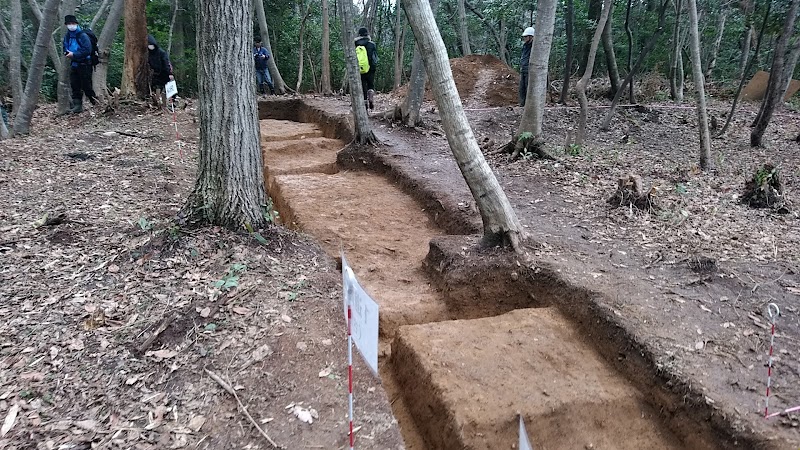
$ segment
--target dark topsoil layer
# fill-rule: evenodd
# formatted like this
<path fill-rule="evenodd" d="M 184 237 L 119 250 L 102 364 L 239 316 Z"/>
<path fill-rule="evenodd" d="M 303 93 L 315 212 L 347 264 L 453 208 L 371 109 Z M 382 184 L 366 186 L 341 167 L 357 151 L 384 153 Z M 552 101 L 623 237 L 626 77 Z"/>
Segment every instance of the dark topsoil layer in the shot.
<path fill-rule="evenodd" d="M 693 170 L 695 133 L 690 108 L 638 115 L 626 110 L 619 115 L 610 134 L 596 131 L 600 113 L 591 114 L 589 141 L 577 156 L 560 156 L 560 162 L 519 161 L 509 164 L 504 156 L 490 155 L 490 162 L 525 227 L 538 242 L 529 249 L 527 260 L 505 255 L 499 261 L 474 248 L 469 238 L 448 237 L 433 245 L 427 266 L 443 275 L 441 283 L 452 288 L 451 303 L 469 315 L 494 314 L 524 306 L 555 304 L 586 330 L 586 338 L 662 410 L 665 420 L 679 428 L 698 423 L 726 448 L 796 448 L 800 438 L 797 415 L 763 420 L 766 351 L 769 340 L 765 307 L 769 301 L 781 305 L 783 313 L 779 320 L 771 412 L 800 404 L 800 379 L 797 304 L 797 219 L 740 207 L 735 201 L 708 200 L 708 191 L 728 196 L 744 182 L 750 162 L 769 157 L 790 171 L 796 169 L 794 144 L 785 144 L 783 128 L 769 140 L 772 149 L 754 152 L 741 143 L 746 126 L 714 145 L 727 148 L 717 156 L 721 171 L 707 176 Z M 386 145 L 375 148 L 351 148 L 339 153 L 339 168 L 377 170 L 397 180 L 423 204 L 441 227 L 454 235 L 478 232 L 481 223 L 470 195 L 437 125 L 438 116 L 427 114 L 429 130 L 413 131 L 374 121 L 375 132 Z M 642 173 L 647 181 L 681 184 L 676 193 L 662 191 L 668 216 L 655 216 L 611 208 L 605 201 L 613 192 L 617 177 L 630 171 Z M 469 116 L 477 136 L 488 151 L 508 137 L 517 124 L 519 111 L 495 110 Z M 457 281 L 470 279 L 472 287 L 487 276 L 502 280 L 507 272 L 506 284 L 523 284 L 516 291 L 531 292 L 530 301 L 519 295 L 494 311 L 482 310 L 492 293 L 470 294 Z M 546 139 L 559 143 L 575 111 L 555 108 L 545 115 Z M 308 100 L 308 111 L 346 119 L 348 103 L 334 100 Z M 698 273 L 691 262 L 706 253 L 716 261 L 712 273 Z M 774 243 L 780 247 L 781 258 L 759 250 Z M 759 237 L 770 223 L 773 239 Z M 742 125 L 752 113 L 751 107 L 740 114 Z"/>

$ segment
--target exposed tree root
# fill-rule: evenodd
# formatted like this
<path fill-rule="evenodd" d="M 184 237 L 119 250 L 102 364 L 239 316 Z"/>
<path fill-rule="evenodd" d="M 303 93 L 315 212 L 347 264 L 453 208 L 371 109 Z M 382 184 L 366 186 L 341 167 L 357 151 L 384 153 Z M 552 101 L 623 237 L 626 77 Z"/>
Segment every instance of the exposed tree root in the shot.
<path fill-rule="evenodd" d="M 638 175 L 632 174 L 628 174 L 618 179 L 618 186 L 613 196 L 609 198 L 608 203 L 615 207 L 621 206 L 630 207 L 634 207 L 642 211 L 650 211 L 658 208 L 656 201 L 656 191 L 653 187 L 645 193 L 642 181 Z"/>
<path fill-rule="evenodd" d="M 509 159 L 513 161 L 521 157 L 529 158 L 531 156 L 535 156 L 540 159 L 556 161 L 558 160 L 545 150 L 545 141 L 540 137 L 529 137 L 521 136 L 499 148 L 499 152 L 510 153 L 511 155 Z"/>

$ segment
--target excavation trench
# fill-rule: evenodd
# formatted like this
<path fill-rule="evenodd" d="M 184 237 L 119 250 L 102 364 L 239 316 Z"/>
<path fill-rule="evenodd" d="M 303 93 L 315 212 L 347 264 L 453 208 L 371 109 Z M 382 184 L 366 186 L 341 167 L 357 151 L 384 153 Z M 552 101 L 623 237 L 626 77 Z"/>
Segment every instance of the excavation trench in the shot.
<path fill-rule="evenodd" d="M 565 284 L 547 267 L 533 269 L 516 265 L 510 256 L 501 252 L 470 258 L 464 255 L 475 241 L 473 223 L 438 200 L 433 193 L 398 173 L 377 153 L 343 149 L 352 137 L 347 115 L 332 114 L 297 100 L 262 102 L 259 107 L 265 182 L 283 224 L 314 236 L 334 259 L 343 248 L 362 283 L 380 305 L 381 377 L 408 449 L 480 449 L 513 448 L 517 438 L 517 413 L 524 417 L 535 449 L 590 448 L 638 449 L 725 448 L 741 445 L 720 430 L 722 425 L 711 423 L 702 408 L 692 408 L 675 389 L 669 390 L 653 366 L 652 357 L 614 324 L 607 311 L 598 310 L 590 292 Z"/>

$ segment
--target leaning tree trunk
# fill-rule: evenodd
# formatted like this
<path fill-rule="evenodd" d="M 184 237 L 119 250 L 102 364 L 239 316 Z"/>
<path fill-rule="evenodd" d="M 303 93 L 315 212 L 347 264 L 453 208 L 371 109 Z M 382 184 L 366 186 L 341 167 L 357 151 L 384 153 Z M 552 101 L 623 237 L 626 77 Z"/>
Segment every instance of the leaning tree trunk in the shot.
<path fill-rule="evenodd" d="M 529 81 L 527 89 L 525 107 L 516 136 L 515 151 L 513 157 L 517 157 L 526 143 L 525 139 L 521 139 L 522 134 L 529 132 L 535 140 L 542 135 L 542 129 L 547 93 L 547 81 L 549 65 L 549 57 L 553 36 L 555 15 L 557 6 L 557 0 L 539 0 L 537 4 L 536 17 L 536 30 L 533 40 L 530 57 Z"/>
<path fill-rule="evenodd" d="M 403 24 L 403 12 L 398 1 L 395 5 L 396 13 L 394 33 L 395 42 L 394 49 L 394 90 L 400 87 L 402 83 L 403 65 L 404 54 L 405 28 Z"/>
<path fill-rule="evenodd" d="M 9 63 L 9 75 L 12 91 L 12 96 L 14 103 L 14 115 L 16 115 L 18 106 L 21 102 L 23 94 L 23 86 L 21 73 L 22 59 L 21 50 L 22 44 L 22 10 L 20 0 L 11 0 L 10 32 L 11 36 L 11 43 Z"/>
<path fill-rule="evenodd" d="M 763 135 L 770 121 L 776 107 L 782 101 L 785 85 L 783 81 L 785 64 L 786 66 L 786 52 L 789 40 L 792 36 L 800 2 L 800 0 L 792 0 L 781 32 L 776 42 L 767 90 L 758 116 L 751 132 L 750 141 L 751 147 L 762 146 Z"/>
<path fill-rule="evenodd" d="M 372 130 L 363 96 L 363 88 L 361 84 L 357 58 L 355 51 L 353 33 L 353 3 L 348 1 L 337 1 L 343 21 L 342 40 L 345 55 L 346 75 L 349 82 L 349 87 L 355 125 L 355 134 L 354 141 L 360 144 L 372 144 L 378 142 Z"/>
<path fill-rule="evenodd" d="M 718 12 L 718 17 L 716 33 L 717 33 L 711 49 L 709 53 L 709 59 L 706 67 L 705 74 L 706 82 L 711 82 L 712 73 L 715 68 L 720 47 L 724 32 L 726 19 L 728 13 L 728 9 L 723 9 Z"/>
<path fill-rule="evenodd" d="M 457 0 L 458 10 L 458 14 L 459 34 L 462 47 L 462 51 L 464 56 L 472 54 L 470 45 L 469 34 L 466 16 L 465 4 L 465 0 Z"/>
<path fill-rule="evenodd" d="M 619 71 L 613 45 L 612 25 L 613 19 L 613 5 L 612 9 L 608 16 L 605 27 L 604 26 L 601 41 L 603 46 L 606 63 L 611 86 L 611 96 L 615 95 L 620 83 Z"/>
<path fill-rule="evenodd" d="M 449 63 L 446 49 L 438 30 L 431 7 L 426 0 L 404 0 L 405 11 L 424 59 L 426 68 L 431 81 L 431 86 L 439 109 L 443 127 L 449 144 L 460 169 L 471 191 L 483 221 L 484 231 L 483 243 L 489 245 L 509 245 L 517 251 L 521 251 L 520 240 L 522 229 L 509 201 L 479 148 L 460 101 Z"/>
<path fill-rule="evenodd" d="M 93 88 L 96 94 L 102 99 L 108 95 L 107 78 L 111 47 L 118 31 L 124 8 L 124 0 L 114 0 L 109 10 L 109 12 L 102 30 L 98 37 L 98 46 L 100 61 L 92 74 L 93 84 Z"/>
<path fill-rule="evenodd" d="M 326 96 L 332 95 L 330 64 L 330 36 L 329 13 L 329 9 L 328 0 L 322 0 L 322 37 L 321 41 L 322 49 L 321 85 L 321 93 Z"/>
<path fill-rule="evenodd" d="M 218 80 L 252 80 L 256 76 L 251 54 L 252 26 L 228 26 L 232 24 L 252 24 L 252 8 L 242 7 L 240 0 L 197 0 L 196 5 L 198 76 L 198 92 L 200 115 L 200 133 L 197 181 L 181 214 L 190 224 L 214 224 L 236 230 L 260 228 L 266 223 L 262 208 L 266 203 L 256 103 L 249 83 L 222 83 Z"/>
<path fill-rule="evenodd" d="M 726 122 L 717 136 L 720 137 L 724 135 L 731 124 L 741 93 L 746 82 L 752 67 L 757 59 L 763 40 L 763 36 L 766 29 L 771 11 L 772 2 L 768 2 L 761 27 L 758 36 L 758 40 L 753 54 L 749 57 L 742 73 L 738 87 L 733 99 L 730 111 L 727 116 Z M 749 54 L 749 45 L 747 48 Z"/>
<path fill-rule="evenodd" d="M 704 83 L 704 76 L 701 65 L 700 41 L 698 27 L 698 18 L 696 0 L 687 0 L 689 12 L 690 30 L 690 44 L 693 74 L 693 80 L 695 84 L 698 120 L 700 148 L 700 165 L 701 169 L 706 171 L 713 170 L 713 159 L 711 158 L 710 139 L 708 124 Z"/>
<path fill-rule="evenodd" d="M 800 39 L 798 39 L 794 42 L 786 61 L 783 74 L 781 93 L 780 99 L 784 98 L 787 92 L 792 79 L 793 74 L 800 58 Z"/>
<path fill-rule="evenodd" d="M 666 9 L 671 0 L 664 0 L 660 8 L 658 25 L 656 30 L 647 42 L 644 48 L 639 55 L 636 62 L 621 84 L 620 89 L 614 97 L 612 103 L 601 127 L 602 130 L 608 130 L 612 119 L 615 113 L 616 109 L 624 91 L 633 80 L 633 78 L 643 63 L 646 57 L 654 47 L 658 41 L 660 36 L 665 29 L 665 17 Z"/>
<path fill-rule="evenodd" d="M 587 0 L 588 5 L 587 14 L 588 23 L 600 25 L 599 20 L 602 10 L 603 4 L 603 0 Z M 590 25 L 585 28 L 585 40 L 579 64 L 579 72 L 584 72 L 586 68 L 585 64 L 587 62 L 591 44 L 591 41 L 594 34 Z"/>
<path fill-rule="evenodd" d="M 602 36 L 603 30 L 606 24 L 613 0 L 605 0 L 599 21 L 592 40 L 585 70 L 581 78 L 576 85 L 576 89 L 578 96 L 580 105 L 579 122 L 576 137 L 575 144 L 579 145 L 583 145 L 585 134 L 588 111 L 588 100 L 586 94 L 586 88 L 588 83 L 591 78 L 597 50 Z M 621 91 L 619 89 L 616 95 L 620 95 Z"/>
<path fill-rule="evenodd" d="M 275 52 L 273 52 L 270 41 L 268 25 L 266 19 L 265 11 L 263 3 L 263 0 L 253 0 L 255 5 L 255 9 L 258 19 L 259 28 L 264 47 L 270 52 L 271 56 L 267 61 L 268 69 L 271 75 L 274 88 L 278 94 L 285 94 L 287 87 L 280 73 L 275 61 L 276 57 Z"/>
<path fill-rule="evenodd" d="M 683 99 L 683 71 L 679 71 L 679 64 L 682 64 L 682 43 L 680 30 L 682 7 L 682 0 L 675 0 L 674 4 L 675 14 L 675 23 L 673 28 L 672 47 L 671 51 L 669 79 L 670 83 L 670 95 L 672 100 L 676 103 L 682 103 Z M 631 53 L 633 52 L 629 49 L 629 62 Z M 631 44 L 631 39 L 629 36 L 629 47 Z M 629 0 L 629 7 L 631 1 Z"/>
<path fill-rule="evenodd" d="M 59 0 L 46 0 L 42 11 L 43 17 L 38 30 L 24 91 L 20 103 L 15 105 L 16 116 L 14 122 L 14 134 L 29 134 L 33 112 L 38 101 L 48 50 L 52 40 L 52 33 L 57 20 Z"/>
<path fill-rule="evenodd" d="M 123 96 L 145 98 L 149 93 L 149 69 L 147 59 L 147 30 L 145 0 L 125 0 L 124 5 L 124 33 L 125 37 L 124 48 L 125 52 L 121 91 Z"/>
<path fill-rule="evenodd" d="M 562 88 L 559 100 L 559 103 L 566 104 L 569 92 L 569 90 L 573 60 L 574 34 L 574 0 L 567 0 L 567 8 L 565 21 L 566 41 L 566 51 L 564 71 L 564 76 Z"/>

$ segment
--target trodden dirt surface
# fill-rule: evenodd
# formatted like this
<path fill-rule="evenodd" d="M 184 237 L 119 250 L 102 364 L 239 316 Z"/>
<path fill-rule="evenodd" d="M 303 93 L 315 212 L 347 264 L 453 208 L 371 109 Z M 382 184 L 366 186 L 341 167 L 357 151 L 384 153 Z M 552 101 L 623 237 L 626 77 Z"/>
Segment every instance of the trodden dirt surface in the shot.
<path fill-rule="evenodd" d="M 88 113 L 54 120 L 54 107 L 46 106 L 36 111 L 32 136 L 0 142 L 0 335 L 0 422 L 5 421 L 0 449 L 152 449 L 187 448 L 210 449 L 267 449 L 273 446 L 255 429 L 234 400 L 205 370 L 209 370 L 233 388 L 251 416 L 273 441 L 284 448 L 345 448 L 347 440 L 346 330 L 342 316 L 340 275 L 333 260 L 306 237 L 276 226 L 259 232 L 264 244 L 251 235 L 213 228 L 182 230 L 172 222 L 194 182 L 197 128 L 193 105 L 178 113 L 185 159 L 179 158 L 170 116 L 131 106 L 110 117 Z M 359 448 L 400 449 L 403 443 L 381 386 L 356 358 L 356 420 Z"/>

